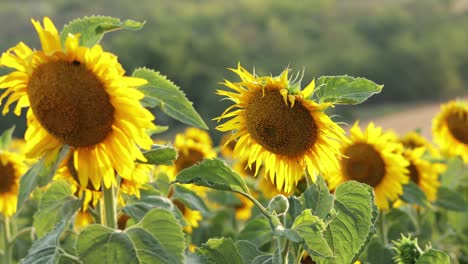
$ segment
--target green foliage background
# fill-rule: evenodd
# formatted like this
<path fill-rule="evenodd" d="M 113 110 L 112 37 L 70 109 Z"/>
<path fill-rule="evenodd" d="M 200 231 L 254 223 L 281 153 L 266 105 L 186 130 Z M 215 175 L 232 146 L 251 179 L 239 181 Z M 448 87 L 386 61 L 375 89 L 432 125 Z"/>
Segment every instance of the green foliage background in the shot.
<path fill-rule="evenodd" d="M 146 0 L 133 1 L 125 0 L 82 1 L 76 0 L 4 0 L 0 4 L 0 50 L 5 51 L 21 40 L 35 48 L 40 49 L 37 35 L 30 22 L 30 18 L 40 19 L 44 16 L 50 16 L 57 25 L 62 25 L 75 18 L 95 14 L 147 21 L 146 25 L 141 32 L 123 31 L 111 38 L 104 37 L 102 44 L 108 50 L 118 55 L 127 71 L 142 66 L 156 69 L 180 86 L 205 121 L 219 115 L 226 106 L 213 91 L 222 87 L 219 83 L 224 78 L 232 78 L 226 68 L 236 66 L 239 61 L 248 69 L 254 68 L 260 74 L 278 74 L 287 65 L 299 71 L 305 68 L 305 83 L 318 76 L 346 74 L 365 77 L 385 86 L 385 91 L 369 100 L 366 104 L 423 100 L 441 100 L 466 93 L 468 78 L 468 53 L 465 48 L 468 41 L 468 4 L 463 0 L 424 0 L 355 0 L 351 1 L 329 0 L 308 0 L 294 1 L 272 0 L 234 0 L 230 1 L 210 0 L 164 0 L 160 1 Z M 9 115 L 0 119 L 0 132 L 9 127 L 11 123 L 17 123 L 17 133 L 22 134 L 25 123 Z M 159 114 L 157 123 L 174 126 L 179 124 Z M 341 113 L 345 118 L 355 118 L 349 108 Z M 215 123 L 208 123 L 209 128 Z"/>

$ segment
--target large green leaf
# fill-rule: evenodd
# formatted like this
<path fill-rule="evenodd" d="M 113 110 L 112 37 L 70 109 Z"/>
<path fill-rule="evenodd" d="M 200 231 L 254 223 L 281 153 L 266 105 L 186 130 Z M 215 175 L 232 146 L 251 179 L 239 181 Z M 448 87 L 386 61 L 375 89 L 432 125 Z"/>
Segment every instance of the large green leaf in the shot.
<path fill-rule="evenodd" d="M 415 204 L 423 206 L 426 205 L 427 201 L 425 193 L 421 190 L 419 186 L 413 182 L 409 182 L 408 184 L 403 185 L 403 191 L 402 200 L 406 202 L 411 204 Z"/>
<path fill-rule="evenodd" d="M 421 255 L 416 263 L 417 264 L 448 264 L 452 263 L 449 256 L 444 252 L 439 250 L 433 249 L 429 249 L 429 250 L 425 252 Z"/>
<path fill-rule="evenodd" d="M 173 165 L 173 160 L 177 159 L 177 151 L 173 147 L 166 145 L 156 145 L 156 144 L 152 146 L 151 150 L 145 151 L 144 150 L 143 154 L 147 160 L 146 162 L 138 161 L 138 162 L 142 163 L 158 165 Z"/>
<path fill-rule="evenodd" d="M 177 175 L 175 182 L 185 184 L 192 183 L 196 185 L 208 187 L 214 189 L 228 191 L 240 192 L 250 194 L 249 190 L 243 178 L 231 168 L 227 165 L 225 161 L 215 158 L 213 159 L 206 159 L 199 163 L 183 170 Z"/>
<path fill-rule="evenodd" d="M 137 221 L 140 221 L 147 213 L 153 209 L 158 208 L 167 210 L 172 212 L 177 218 L 183 222 L 183 217 L 173 204 L 171 200 L 165 197 L 154 195 L 150 195 L 140 198 L 142 199 L 127 202 L 126 206 L 122 208 L 122 211 Z"/>
<path fill-rule="evenodd" d="M 334 258 L 329 258 L 315 257 L 314 260 L 318 263 L 340 263 L 338 264 L 352 263 L 362 251 L 372 232 L 375 232 L 373 226 L 377 217 L 377 210 L 373 200 L 373 191 L 369 186 L 353 181 L 349 181 L 342 184 L 336 189 L 334 207 L 336 214 L 329 223 L 325 232 L 325 238 L 333 252 Z"/>
<path fill-rule="evenodd" d="M 297 232 L 298 235 L 303 238 L 305 248 L 310 255 L 325 257 L 325 258 L 332 257 L 333 253 L 324 237 L 325 223 L 317 216 L 313 215 L 311 209 L 305 209 L 301 215 L 296 218 L 291 229 Z"/>
<path fill-rule="evenodd" d="M 191 190 L 180 185 L 175 185 L 173 190 L 173 194 L 172 199 L 180 201 L 186 205 L 191 209 L 200 211 L 204 216 L 208 215 L 209 211 L 209 209 L 202 198 L 195 192 Z"/>
<path fill-rule="evenodd" d="M 122 21 L 117 18 L 102 16 L 90 16 L 73 20 L 69 24 L 65 25 L 61 33 L 61 39 L 64 44 L 66 39 L 69 34 L 81 34 L 79 39 L 82 46 L 92 47 L 94 45 L 99 43 L 105 33 L 121 29 L 134 30 L 140 30 L 143 26 L 145 22 L 140 22 L 132 20 L 128 20 Z"/>
<path fill-rule="evenodd" d="M 465 199 L 462 193 L 458 192 L 457 192 L 446 187 L 439 187 L 437 195 L 437 199 L 434 204 L 440 207 L 450 210 L 456 211 L 467 212 L 468 210 L 468 203 Z"/>
<path fill-rule="evenodd" d="M 326 218 L 333 205 L 334 197 L 330 194 L 328 189 L 322 177 L 318 177 L 316 182 L 307 189 L 299 198 L 302 205 L 306 208 L 312 209 L 312 213 L 322 219 Z"/>
<path fill-rule="evenodd" d="M 0 150 L 7 150 L 9 145 L 10 145 L 13 135 L 15 128 L 15 126 L 12 126 L 12 127 L 4 131 L 0 136 Z"/>
<path fill-rule="evenodd" d="M 248 241 L 244 240 L 239 240 L 235 242 L 235 246 L 241 256 L 244 263 L 252 263 L 253 260 L 258 257 L 268 255 L 267 253 L 259 251 L 256 245 Z"/>
<path fill-rule="evenodd" d="M 231 238 L 227 238 L 215 239 L 211 238 L 207 242 L 197 249 L 197 254 L 203 256 L 207 259 L 212 263 L 221 264 L 245 264 L 235 245 Z"/>
<path fill-rule="evenodd" d="M 260 247 L 272 241 L 273 236 L 273 232 L 268 220 L 262 216 L 249 221 L 247 223 L 239 234 L 239 240 L 247 240 L 251 242 Z"/>
<path fill-rule="evenodd" d="M 158 72 L 149 69 L 142 68 L 134 70 L 133 77 L 143 78 L 149 82 L 145 85 L 138 88 L 138 89 L 145 94 L 144 104 L 148 107 L 158 107 L 168 115 L 177 120 L 189 125 L 205 129 L 209 129 L 202 119 L 193 107 L 191 102 L 187 99 L 185 94 L 179 89 L 179 87 Z"/>
<path fill-rule="evenodd" d="M 373 95 L 381 92 L 383 85 L 379 85 L 365 78 L 356 78 L 345 75 L 343 76 L 323 76 L 317 79 L 317 85 L 318 87 L 315 93 L 320 102 L 330 102 L 336 104 L 359 104 L 363 102 Z"/>
<path fill-rule="evenodd" d="M 40 239 L 34 242 L 28 253 L 26 257 L 19 262 L 22 264 L 31 264 L 58 263 L 62 255 L 58 247 L 60 238 L 65 229 L 67 225 L 67 221 L 64 220 L 55 226 L 54 230 L 46 235 Z"/>
<path fill-rule="evenodd" d="M 80 207 L 82 202 L 74 196 L 70 185 L 63 181 L 59 181 L 52 184 L 41 198 L 38 211 L 34 214 L 34 226 L 36 234 L 41 237 L 54 228 L 56 224 L 63 220 L 69 220 Z"/>
<path fill-rule="evenodd" d="M 123 263 L 183 263 L 184 237 L 181 227 L 178 222 L 170 212 L 162 209 L 153 209 L 137 224 L 131 227 L 124 232 L 110 229 L 101 225 L 91 225 L 85 228 L 79 235 L 77 242 L 77 250 L 81 260 L 85 263 L 95 263 L 97 259 L 101 263 L 114 263 L 118 264 Z"/>
<path fill-rule="evenodd" d="M 47 185 L 55 174 L 58 166 L 66 156 L 68 154 L 69 148 L 67 145 L 64 145 L 56 156 L 54 160 L 51 164 L 45 164 L 44 158 L 41 159 L 36 163 L 21 177 L 19 187 L 17 207 L 17 211 L 19 211 L 24 203 L 29 197 L 36 187 L 40 186 L 41 187 Z"/>

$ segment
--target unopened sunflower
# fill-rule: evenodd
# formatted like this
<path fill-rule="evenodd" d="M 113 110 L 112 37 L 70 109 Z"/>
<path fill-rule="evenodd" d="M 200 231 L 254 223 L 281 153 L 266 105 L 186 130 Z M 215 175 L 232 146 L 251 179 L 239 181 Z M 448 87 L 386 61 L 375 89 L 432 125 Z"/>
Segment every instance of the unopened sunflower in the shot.
<path fill-rule="evenodd" d="M 0 88 L 6 88 L 0 99 L 8 97 L 2 113 L 8 113 L 10 104 L 17 102 L 14 112 L 19 115 L 22 107 L 29 107 L 27 114 L 28 126 L 25 136 L 27 154 L 31 157 L 52 156 L 64 145 L 69 145 L 73 154 L 74 165 L 79 174 L 79 182 L 81 186 L 88 186 L 89 181 L 95 190 L 99 190 L 102 182 L 107 189 L 116 183 L 115 171 L 123 177 L 130 174 L 134 168 L 136 159 L 146 160 L 138 147 L 150 149 L 152 142 L 145 129 L 155 127 L 152 123 L 154 116 L 141 105 L 139 101 L 144 95 L 134 88 L 146 83 L 146 80 L 124 76 L 124 71 L 116 56 L 103 50 L 99 44 L 90 48 L 79 45 L 79 34 L 69 34 L 63 43 L 56 28 L 50 19 L 45 17 L 42 25 L 37 21 L 31 20 L 37 31 L 42 45 L 42 50 L 34 50 L 21 42 L 3 54 L 0 60 L 0 65 L 16 70 L 0 78 Z"/>
<path fill-rule="evenodd" d="M 19 180 L 22 175 L 26 172 L 27 168 L 23 161 L 24 159 L 21 155 L 14 153 L 2 151 L 0 149 L 0 212 L 5 216 L 12 216 L 16 212 L 17 204 L 17 200 L 19 184 Z"/>
<path fill-rule="evenodd" d="M 440 146 L 442 151 L 447 154 L 461 157 L 465 163 L 468 163 L 468 105 L 466 101 L 458 100 L 460 101 L 451 101 L 445 104 L 441 105 L 441 110 L 438 115 L 434 117 L 432 127 L 434 141 Z"/>
<path fill-rule="evenodd" d="M 343 130 L 322 111 L 333 105 L 329 103 L 317 103 L 309 98 L 315 87 L 313 81 L 302 91 L 296 88 L 297 83 L 291 82 L 288 78 L 289 69 L 284 70 L 278 77 L 265 76 L 261 77 L 250 73 L 239 65 L 237 69 L 231 69 L 240 76 L 241 81 L 236 83 L 226 80 L 223 84 L 235 91 L 218 90 L 217 94 L 225 96 L 235 104 L 226 109 L 217 120 L 231 118 L 216 128 L 222 132 L 234 131 L 230 140 L 237 140 L 234 152 L 237 157 L 247 155 L 249 165 L 256 163 L 256 175 L 260 166 L 264 165 L 265 171 L 271 181 L 276 183 L 276 188 L 290 192 L 303 176 L 306 170 L 313 177 L 320 172 L 324 172 L 339 167 L 338 159 L 341 140 L 346 140 Z"/>
<path fill-rule="evenodd" d="M 343 156 L 340 169 L 332 172 L 326 176 L 330 189 L 334 189 L 341 183 L 350 180 L 354 180 L 369 185 L 374 188 L 377 206 L 381 209 L 389 209 L 389 201 L 395 201 L 403 192 L 402 185 L 409 181 L 407 166 L 410 164 L 401 154 L 403 148 L 401 143 L 397 142 L 395 134 L 390 132 L 383 133 L 381 128 L 370 123 L 364 132 L 359 128 L 357 121 L 350 130 L 350 134 L 351 142 L 343 145 L 342 150 Z"/>

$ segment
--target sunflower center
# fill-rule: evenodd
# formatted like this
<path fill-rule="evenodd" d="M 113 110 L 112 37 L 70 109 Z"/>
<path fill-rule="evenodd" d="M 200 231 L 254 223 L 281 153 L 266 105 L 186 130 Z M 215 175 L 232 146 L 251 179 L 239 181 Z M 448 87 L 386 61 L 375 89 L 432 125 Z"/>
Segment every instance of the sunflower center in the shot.
<path fill-rule="evenodd" d="M 0 162 L 0 194 L 6 193 L 10 191 L 11 189 L 15 184 L 15 171 L 12 163 L 2 164 L 2 162 Z"/>
<path fill-rule="evenodd" d="M 317 126 L 313 118 L 307 109 L 298 101 L 291 107 L 289 101 L 286 105 L 283 98 L 278 90 L 264 90 L 264 96 L 261 90 L 255 93 L 245 109 L 247 129 L 253 139 L 254 139 L 267 150 L 276 154 L 288 156 L 296 156 L 301 155 L 311 147 L 315 142 L 317 138 Z"/>
<path fill-rule="evenodd" d="M 199 151 L 194 149 L 190 149 L 187 153 L 181 152 L 180 151 L 179 156 L 174 162 L 174 164 L 176 169 L 176 173 L 180 172 L 180 171 L 193 165 L 203 160 L 204 156 L 202 152 Z"/>
<path fill-rule="evenodd" d="M 342 163 L 344 170 L 344 172 L 348 178 L 367 184 L 373 187 L 377 186 L 383 178 L 385 174 L 385 164 L 382 158 L 378 152 L 370 145 L 365 143 L 357 143 L 350 146 L 345 150 L 344 155 L 349 158 L 342 158 Z"/>
<path fill-rule="evenodd" d="M 419 183 L 419 173 L 416 167 L 413 163 L 409 163 L 411 164 L 407 167 L 409 171 L 409 176 L 411 181 L 417 184 Z"/>
<path fill-rule="evenodd" d="M 450 114 L 447 118 L 447 122 L 448 128 L 452 135 L 458 140 L 464 144 L 468 144 L 468 112 L 463 112 L 461 113 L 454 113 Z"/>
<path fill-rule="evenodd" d="M 65 61 L 53 61 L 41 65 L 33 71 L 28 84 L 28 95 L 33 112 L 42 126 L 51 134 L 65 144 L 75 147 L 84 147 L 94 145 L 102 141 L 111 131 L 112 124 L 114 120 L 114 109 L 111 103 L 102 83 L 98 77 L 78 61 L 69 62 Z"/>

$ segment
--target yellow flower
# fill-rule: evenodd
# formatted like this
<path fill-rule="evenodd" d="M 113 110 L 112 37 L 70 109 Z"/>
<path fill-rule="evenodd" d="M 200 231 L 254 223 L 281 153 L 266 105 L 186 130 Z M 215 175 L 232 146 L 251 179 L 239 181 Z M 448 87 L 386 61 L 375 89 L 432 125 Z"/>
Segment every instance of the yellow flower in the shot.
<path fill-rule="evenodd" d="M 381 209 L 389 209 L 389 201 L 395 201 L 403 192 L 402 185 L 409 181 L 407 167 L 410 163 L 401 155 L 402 145 L 398 142 L 395 134 L 389 132 L 383 133 L 381 127 L 376 127 L 371 122 L 363 133 L 356 122 L 350 131 L 351 143 L 344 144 L 342 148 L 343 157 L 341 160 L 341 168 L 325 176 L 328 180 L 330 189 L 334 189 L 341 183 L 350 180 L 355 180 L 359 182 L 367 184 L 374 188 L 376 205 Z"/>
<path fill-rule="evenodd" d="M 445 104 L 441 105 L 441 110 L 438 115 L 434 117 L 432 127 L 434 141 L 440 146 L 442 151 L 450 155 L 459 155 L 463 159 L 465 163 L 468 163 L 468 105 L 466 101 L 459 100 L 461 101 L 451 101 Z"/>
<path fill-rule="evenodd" d="M 422 158 L 425 151 L 426 151 L 424 147 L 420 147 L 412 150 L 408 149 L 403 152 L 403 156 L 410 162 L 408 168 L 410 180 L 412 181 L 420 187 L 426 195 L 427 199 L 430 201 L 434 201 L 437 197 L 437 191 L 440 184 L 438 177 L 446 168 L 446 165 L 438 163 L 432 163 Z"/>
<path fill-rule="evenodd" d="M 306 170 L 313 178 L 318 173 L 339 167 L 338 158 L 341 141 L 346 140 L 343 130 L 326 115 L 323 111 L 332 104 L 324 103 L 320 104 L 308 99 L 316 86 L 313 81 L 302 91 L 293 88 L 294 84 L 288 79 L 288 70 L 284 70 L 278 77 L 265 76 L 261 77 L 251 74 L 239 65 L 237 69 L 231 69 L 240 76 L 241 81 L 236 83 L 225 80 L 224 84 L 236 92 L 218 90 L 217 93 L 229 99 L 235 103 L 226 109 L 217 120 L 231 118 L 223 124 L 219 125 L 217 129 L 224 132 L 234 131 L 230 140 L 237 140 L 234 152 L 237 157 L 247 155 L 249 165 L 256 163 L 256 175 L 260 166 L 264 165 L 265 173 L 277 187 L 287 192 L 291 191 L 301 178 Z"/>
<path fill-rule="evenodd" d="M 240 200 L 240 204 L 236 205 L 235 208 L 235 215 L 236 219 L 243 221 L 244 221 L 248 220 L 251 216 L 251 212 L 254 205 L 253 202 L 246 197 L 240 194 L 235 193 L 236 197 Z"/>
<path fill-rule="evenodd" d="M 193 229 L 199 227 L 199 223 L 203 218 L 201 212 L 197 210 L 194 210 L 182 203 L 175 199 L 174 203 L 182 213 L 187 224 L 184 228 L 184 231 L 188 233 L 192 233 Z"/>
<path fill-rule="evenodd" d="M 15 69 L 15 71 L 0 77 L 0 88 L 7 88 L 0 98 L 9 97 L 3 109 L 3 114 L 8 113 L 10 104 L 17 102 L 14 112 L 19 115 L 22 107 L 29 107 L 27 115 L 28 127 L 25 136 L 27 147 L 26 154 L 31 157 L 45 156 L 50 158 L 64 145 L 70 145 L 75 168 L 79 173 L 79 182 L 81 186 L 88 186 L 89 180 L 95 190 L 99 190 L 102 183 L 107 188 L 116 183 L 115 171 L 123 177 L 131 174 L 136 159 L 145 160 L 138 146 L 144 149 L 150 149 L 152 142 L 145 129 L 155 127 L 152 123 L 154 117 L 149 111 L 142 107 L 139 101 L 145 95 L 133 88 L 146 83 L 146 80 L 124 76 L 124 71 L 116 56 L 103 50 L 99 44 L 90 48 L 79 45 L 79 35 L 68 34 L 63 44 L 56 28 L 50 19 L 45 17 L 42 26 L 37 20 L 32 22 L 38 33 L 43 50 L 33 50 L 21 42 L 3 54 L 0 60 L 0 65 Z"/>
<path fill-rule="evenodd" d="M 88 211 L 84 211 L 80 210 L 77 214 L 75 220 L 75 226 L 74 224 L 75 231 L 79 232 L 80 230 L 89 225 L 94 223 L 94 219 L 90 212 Z"/>
<path fill-rule="evenodd" d="M 436 148 L 423 136 L 419 133 L 415 131 L 410 131 L 412 132 L 409 132 L 399 139 L 399 140 L 403 145 L 405 149 L 415 149 L 421 147 L 422 147 L 426 148 L 430 155 L 436 157 L 440 156 L 440 154 Z"/>
<path fill-rule="evenodd" d="M 27 168 L 23 161 L 24 159 L 21 155 L 14 153 L 2 151 L 0 149 L 0 212 L 5 216 L 12 216 L 16 212 L 18 191 L 19 185 L 19 180 L 22 175 L 26 172 Z"/>
<path fill-rule="evenodd" d="M 178 150 L 178 158 L 174 162 L 174 166 L 171 166 L 166 170 L 171 180 L 174 180 L 176 176 L 180 171 L 193 165 L 201 161 L 206 158 L 211 158 L 216 157 L 216 153 L 213 149 L 211 141 L 209 134 L 205 131 L 196 128 L 186 129 L 185 133 L 180 133 L 176 135 L 174 143 L 174 147 Z"/>
<path fill-rule="evenodd" d="M 236 141 L 234 140 L 230 140 L 232 133 L 226 133 L 222 136 L 220 144 L 220 151 L 223 157 L 226 158 L 232 158 L 234 149 L 236 144 Z"/>

